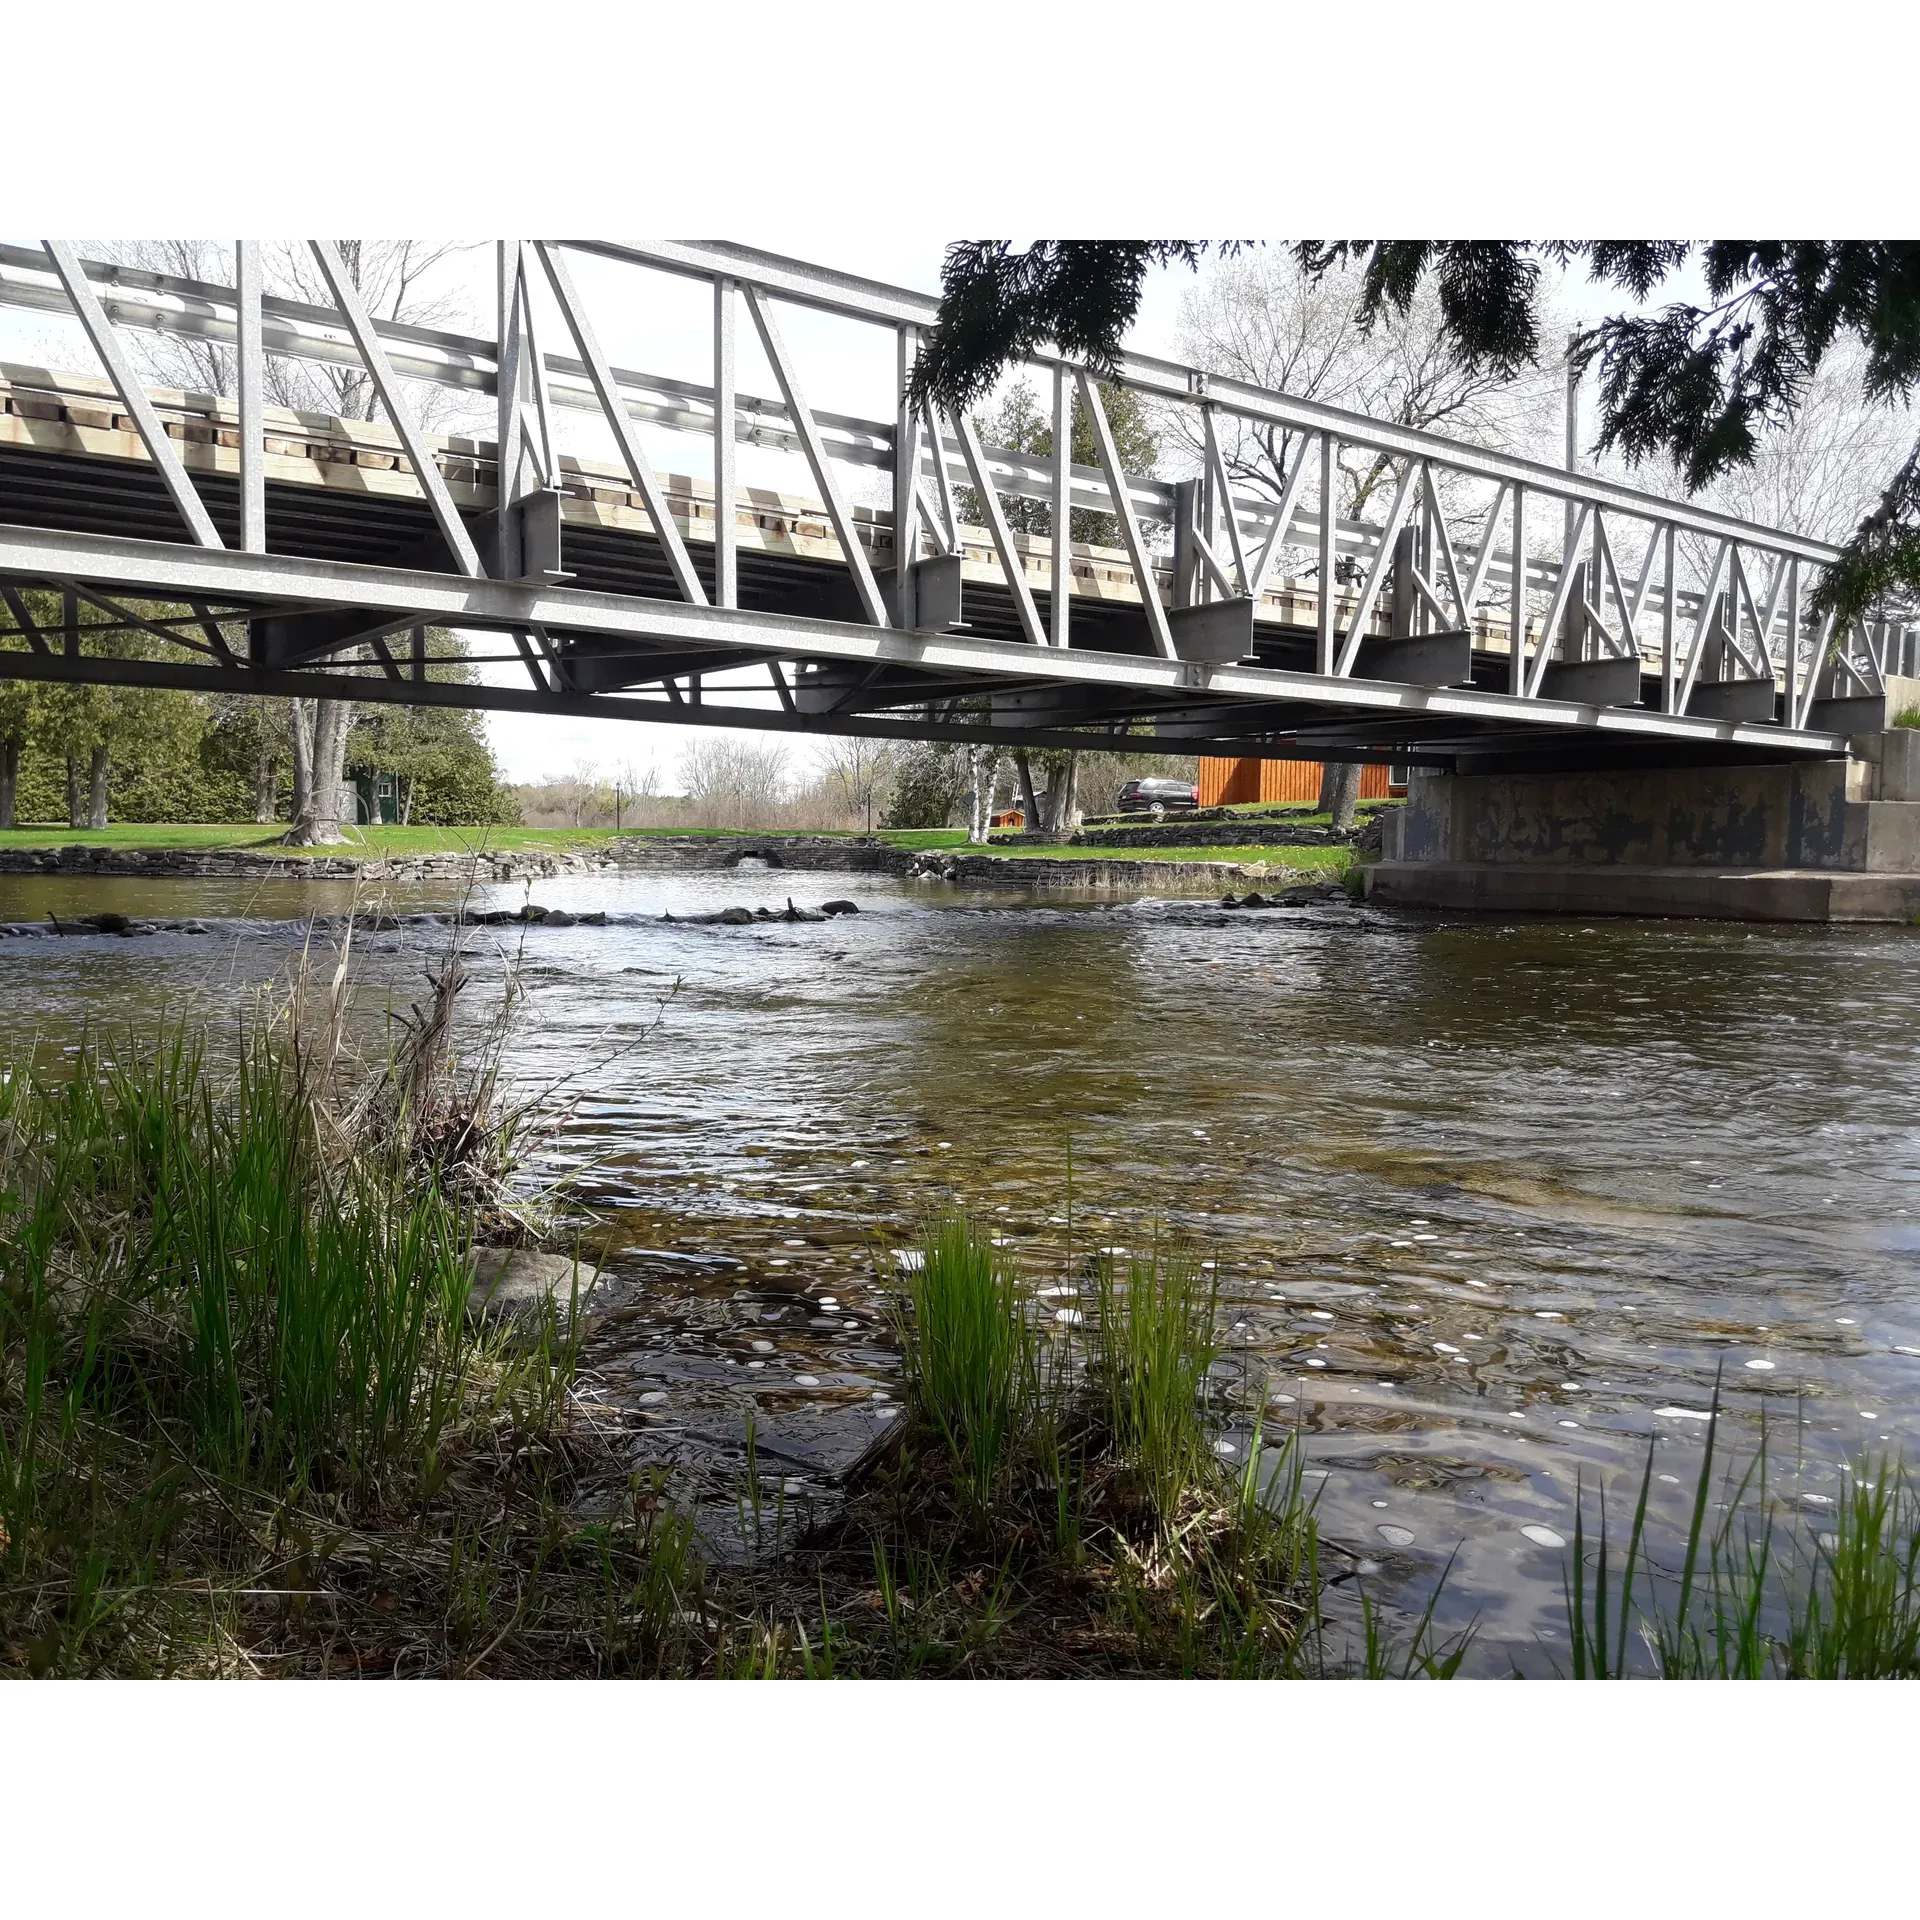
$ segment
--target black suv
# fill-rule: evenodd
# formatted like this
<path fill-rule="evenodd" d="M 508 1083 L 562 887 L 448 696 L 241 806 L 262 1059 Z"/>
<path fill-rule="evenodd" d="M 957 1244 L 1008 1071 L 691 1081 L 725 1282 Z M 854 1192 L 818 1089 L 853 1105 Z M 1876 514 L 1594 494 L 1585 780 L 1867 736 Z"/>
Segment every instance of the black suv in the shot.
<path fill-rule="evenodd" d="M 1117 805 L 1120 812 L 1149 811 L 1154 808 L 1195 807 L 1198 802 L 1197 788 L 1190 782 L 1169 778 L 1145 778 L 1126 781 L 1119 791 Z"/>

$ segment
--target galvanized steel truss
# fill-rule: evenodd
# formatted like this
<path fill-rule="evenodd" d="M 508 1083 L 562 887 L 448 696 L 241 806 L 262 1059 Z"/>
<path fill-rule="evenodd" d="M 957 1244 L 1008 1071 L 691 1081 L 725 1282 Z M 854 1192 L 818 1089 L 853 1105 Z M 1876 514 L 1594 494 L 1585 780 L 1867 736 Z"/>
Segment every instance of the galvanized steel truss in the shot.
<path fill-rule="evenodd" d="M 179 538 L 131 538 L 114 526 L 63 525 L 16 482 L 0 504 L 0 674 L 354 697 L 811 731 L 1089 746 L 1125 733 L 1129 747 L 1430 761 L 1577 736 L 1654 755 L 1835 753 L 1852 709 L 1913 663 L 1914 633 L 1876 622 L 1839 637 L 1806 611 L 1831 546 L 1625 487 L 1134 354 L 1103 376 L 1055 355 L 1030 362 L 1052 396 L 1052 457 L 983 444 L 973 423 L 899 405 L 888 422 L 811 407 L 779 313 L 797 306 L 867 328 L 902 397 L 935 303 L 923 296 L 726 243 L 499 242 L 497 331 L 492 341 L 374 319 L 333 242 L 308 243 L 331 307 L 265 295 L 257 243 L 237 244 L 233 285 L 193 282 L 79 258 L 69 243 L 0 248 L 0 302 L 76 317 L 179 520 Z M 262 369 L 271 354 L 359 368 L 373 383 L 438 539 L 371 564 L 288 550 L 269 509 Z M 832 531 L 847 602 L 829 617 L 783 610 L 765 584 L 743 605 L 738 445 L 797 453 Z M 613 366 L 573 269 L 580 257 L 711 285 L 712 379 L 700 384 Z M 215 510 L 127 353 L 127 330 L 169 331 L 236 348 L 238 482 L 232 512 Z M 572 584 L 562 420 L 581 411 L 598 417 L 663 562 L 668 596 Z M 408 388 L 422 381 L 495 395 L 492 510 L 455 500 L 448 449 L 422 431 Z M 1123 473 L 1101 394 L 1105 380 L 1190 417 L 1200 472 L 1173 483 Z M 710 441 L 711 544 L 704 567 L 642 440 L 642 426 Z M 428 624 L 505 637 L 527 689 L 432 680 L 420 636 Z M 1129 627 L 1115 627 L 1115 591 L 1086 587 L 1089 553 L 1069 537 L 1076 509 L 1115 516 Z M 1230 477 L 1222 438 L 1248 429 L 1284 431 L 1295 457 L 1264 493 Z M 778 394 L 741 393 L 734 364 L 743 308 Z M 1342 512 L 1341 455 L 1360 453 L 1384 476 L 1362 511 Z M 859 512 L 846 476 L 877 467 L 890 477 L 890 514 Z M 1016 533 L 1006 502 L 1039 501 L 1052 516 L 1046 538 Z M 968 630 L 962 596 L 998 608 L 1007 639 Z M 64 619 L 35 621 L 20 588 L 57 589 Z M 1097 464 L 1070 460 L 1074 405 L 1091 426 Z M 165 650 L 130 659 L 99 643 L 135 629 Z M 970 555 L 956 489 L 976 501 L 985 543 Z M 712 675 L 751 666 L 766 693 L 710 685 Z M 1535 533 L 1559 518 L 1557 551 Z"/>

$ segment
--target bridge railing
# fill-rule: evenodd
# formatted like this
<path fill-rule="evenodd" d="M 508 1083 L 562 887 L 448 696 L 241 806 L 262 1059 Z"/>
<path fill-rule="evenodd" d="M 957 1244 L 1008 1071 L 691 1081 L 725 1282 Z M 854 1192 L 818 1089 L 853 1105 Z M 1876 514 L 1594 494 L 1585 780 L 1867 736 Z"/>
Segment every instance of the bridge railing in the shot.
<path fill-rule="evenodd" d="M 1770 723 L 1782 688 L 1785 725 L 1806 727 L 1817 703 L 1882 692 L 1886 673 L 1913 667 L 1914 632 L 1880 620 L 1839 635 L 1811 614 L 1812 593 L 1835 548 L 1699 506 L 1137 354 L 1099 372 L 1046 353 L 1025 363 L 1051 392 L 1052 455 L 983 444 L 973 423 L 900 404 L 886 421 L 811 406 L 782 315 L 797 306 L 866 328 L 902 397 L 936 304 L 927 296 L 726 243 L 500 242 L 496 255 L 497 329 L 492 340 L 371 318 L 329 242 L 312 243 L 333 307 L 265 293 L 257 247 L 241 242 L 230 287 L 79 258 L 69 246 L 0 246 L 0 302 L 79 318 L 197 542 L 221 544 L 117 337 L 121 328 L 188 335 L 235 348 L 245 547 L 264 549 L 260 370 L 269 354 L 366 369 L 461 569 L 538 573 L 546 536 L 539 506 L 562 485 L 562 416 L 595 415 L 666 553 L 683 600 L 737 606 L 737 447 L 747 443 L 803 460 L 870 625 L 931 624 L 916 577 L 967 546 L 957 498 L 970 491 L 1026 639 L 1038 649 L 1074 646 L 1075 510 L 1112 514 L 1154 652 L 1182 659 L 1188 609 L 1249 609 L 1283 579 L 1310 585 L 1314 672 L 1327 678 L 1402 677 L 1459 666 L 1459 648 L 1505 654 L 1509 693 L 1632 705 L 1652 670 L 1662 710 Z M 612 365 L 574 269 L 581 258 L 702 281 L 711 292 L 711 379 L 703 383 Z M 521 549 L 482 563 L 406 394 L 420 380 L 494 397 L 498 501 Z M 1182 440 L 1201 451 L 1193 478 L 1171 482 L 1122 471 L 1102 394 L 1117 384 L 1184 422 Z M 706 439 L 715 543 L 709 566 L 697 568 L 639 427 Z M 1289 455 L 1260 489 L 1228 469 L 1225 446 L 1241 429 L 1279 430 Z M 849 472 L 881 472 L 890 490 L 890 571 L 846 488 Z M 778 392 L 743 392 L 734 374 L 742 325 L 756 335 Z M 1052 524 L 1037 540 L 1012 529 L 1004 502 L 1041 502 Z M 1074 408 L 1091 424 L 1097 463 L 1071 461 Z"/>

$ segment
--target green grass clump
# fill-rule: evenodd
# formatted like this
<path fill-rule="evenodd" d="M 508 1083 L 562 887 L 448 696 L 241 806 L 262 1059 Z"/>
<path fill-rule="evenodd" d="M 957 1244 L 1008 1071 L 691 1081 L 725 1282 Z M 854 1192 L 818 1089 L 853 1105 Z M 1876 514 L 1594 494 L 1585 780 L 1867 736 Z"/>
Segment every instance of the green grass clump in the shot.
<path fill-rule="evenodd" d="M 1314 1661 L 1315 1536 L 1291 1441 L 1269 1449 L 1257 1422 L 1244 1456 L 1222 1455 L 1214 1439 L 1230 1408 L 1213 1375 L 1215 1300 L 1197 1262 L 1177 1247 L 1116 1272 L 1106 1257 L 1070 1263 L 1042 1296 L 985 1227 L 952 1210 L 928 1222 L 900 1309 L 908 1406 L 856 1472 L 848 1504 L 763 1572 L 755 1625 L 730 1628 L 728 1671 L 897 1675 L 1268 1674 L 1302 1671 Z"/>
<path fill-rule="evenodd" d="M 451 1067 L 447 1009 L 410 1024 L 389 1060 L 349 1072 L 332 994 L 315 1026 L 297 991 L 292 1004 L 262 1005 L 217 1067 L 202 1037 L 177 1027 L 86 1041 L 54 1078 L 14 1061 L 0 1066 L 0 1673 L 676 1672 L 688 1665 L 686 1618 L 698 1618 L 705 1573 L 682 1516 L 574 1419 L 568 1392 L 578 1347 L 571 1302 L 495 1329 L 468 1318 L 473 1238 L 500 1173 L 499 1116 L 484 1103 L 449 1129 L 477 1082 Z M 582 1524 L 573 1513 L 586 1487 L 627 1519 Z M 452 966 L 437 975 L 435 999 L 450 1002 L 461 977 Z"/>
<path fill-rule="evenodd" d="M 1597 1534 L 1590 1542 L 1581 1497 L 1565 1580 L 1573 1678 L 1614 1679 L 1643 1675 L 1673 1679 L 1879 1679 L 1920 1677 L 1920 1494 L 1899 1462 L 1863 1455 L 1846 1477 L 1831 1516 L 1821 1516 L 1811 1537 L 1778 1512 L 1769 1493 L 1766 1436 L 1751 1461 L 1723 1469 L 1724 1517 L 1710 1526 L 1720 1405 L 1716 1387 L 1682 1564 L 1677 1573 L 1656 1566 L 1644 1547 L 1653 1462 L 1651 1444 L 1617 1573 L 1609 1545 L 1605 1493 L 1597 1501 Z"/>
<path fill-rule="evenodd" d="M 1043 1383 L 1050 1369 L 1010 1258 L 960 1213 L 948 1212 L 930 1225 L 911 1276 L 901 1330 L 906 1362 L 918 1409 L 940 1433 L 967 1494 L 982 1507 L 989 1502 L 1010 1448 L 1045 1407 Z"/>
<path fill-rule="evenodd" d="M 1099 1255 L 1094 1268 L 1096 1309 L 1091 1344 L 1091 1374 L 1101 1394 L 1114 1451 L 1139 1476 L 1141 1495 L 1162 1528 L 1176 1523 L 1187 1496 L 1213 1478 L 1217 1465 L 1205 1418 L 1206 1380 L 1217 1353 L 1213 1335 L 1218 1291 L 1191 1254 L 1176 1251 L 1129 1260 L 1122 1280 L 1110 1255 Z"/>

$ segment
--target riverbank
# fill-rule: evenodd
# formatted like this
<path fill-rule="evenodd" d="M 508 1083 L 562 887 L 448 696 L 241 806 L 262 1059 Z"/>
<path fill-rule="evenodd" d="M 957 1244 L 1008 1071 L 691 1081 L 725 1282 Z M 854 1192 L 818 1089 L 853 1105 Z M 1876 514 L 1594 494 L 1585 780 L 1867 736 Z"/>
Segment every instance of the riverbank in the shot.
<path fill-rule="evenodd" d="M 445 829 L 363 829 L 353 846 L 333 849 L 288 848 L 266 831 L 206 828 L 121 828 L 100 836 L 22 829 L 0 836 L 0 873 L 131 878 L 300 878 L 395 883 L 447 881 L 497 884 L 578 874 L 731 869 L 746 861 L 807 872 L 875 873 L 958 884 L 1037 890 L 1205 892 L 1240 879 L 1290 873 L 1340 876 L 1355 858 L 1346 843 L 1155 847 L 1078 846 L 1020 842 L 975 849 L 959 832 L 911 831 L 873 836 L 722 831 L 606 833 L 509 829 L 496 834 Z"/>
<path fill-rule="evenodd" d="M 1913 1457 L 1920 1416 L 1907 1145 L 1920 1113 L 1910 1039 L 1920 953 L 1906 934 L 1593 921 L 1488 925 L 1332 903 L 1254 912 L 1210 898 L 1041 894 L 758 868 L 361 893 L 351 950 L 357 1046 L 377 1060 L 454 936 L 445 917 L 547 907 L 577 916 L 461 938 L 464 962 L 491 993 L 512 972 L 520 1010 L 508 1084 L 580 1095 L 538 1164 L 571 1184 L 607 1294 L 583 1354 L 577 1389 L 618 1432 L 624 1467 L 709 1486 L 702 1522 L 729 1539 L 750 1414 L 772 1502 L 820 1510 L 903 1393 L 891 1249 L 911 1249 L 926 1203 L 971 1206 L 1038 1285 L 1057 1285 L 1079 1249 L 1180 1237 L 1218 1263 L 1227 1365 L 1293 1397 L 1274 1417 L 1300 1429 L 1323 1543 L 1378 1563 L 1366 1587 L 1404 1635 L 1451 1559 L 1438 1625 L 1447 1637 L 1482 1619 L 1468 1671 L 1547 1673 L 1563 1648 L 1562 1554 L 1527 1529 L 1572 1536 L 1575 1487 L 1636 1481 L 1659 1435 L 1649 1546 L 1679 1567 L 1706 1410 L 1724 1368 L 1723 1422 L 1743 1454 L 1769 1429 L 1796 1535 L 1844 1493 L 1860 1444 Z M 188 1015 L 224 1063 L 257 991 L 285 981 L 305 951 L 330 980 L 353 883 L 103 880 L 0 880 L 0 917 L 48 936 L 0 941 L 0 1030 L 7 1059 L 64 1079 L 73 1045 Z M 212 936 L 53 938 L 47 928 L 112 910 L 132 920 L 203 916 Z M 805 910 L 848 898 L 861 910 L 826 923 L 785 924 L 786 896 Z M 1756 1155 L 1752 1114 L 1778 1122 Z"/>
<path fill-rule="evenodd" d="M 0 1074 L 0 1188 L 15 1228 L 0 1244 L 0 1670 L 34 1675 L 393 1676 L 1285 1673 L 1307 1670 L 1317 1560 L 1298 1472 L 1273 1479 L 1214 1436 L 1232 1390 L 1215 1379 L 1215 1292 L 1194 1258 L 1077 1262 L 1045 1296 L 1088 1294 L 1087 1314 L 1045 1306 L 986 1228 L 949 1213 L 902 1255 L 906 1400 L 820 1504 L 794 1502 L 789 1466 L 761 1458 L 750 1419 L 739 1474 L 697 1523 L 709 1461 L 677 1472 L 637 1467 L 629 1441 L 651 1416 L 614 1410 L 578 1390 L 595 1269 L 574 1259 L 476 1252 L 480 1239 L 524 1238 L 560 1223 L 505 1186 L 523 1116 L 496 1102 L 491 1060 L 458 1061 L 445 1041 L 465 980 L 451 961 L 393 1056 L 364 1076 L 341 1070 L 335 1030 L 308 1031 L 299 995 L 263 1013 L 233 1075 L 214 1071 L 191 1032 L 123 1036 L 112 1061 L 84 1046 L 63 1080 Z M 731 1494 L 734 1554 L 712 1536 Z"/>
<path fill-rule="evenodd" d="M 1173 1241 L 1135 1249 L 1077 1243 L 1037 1272 L 990 1220 L 948 1206 L 893 1250 L 890 1325 L 903 1385 L 859 1453 L 827 1474 L 763 1439 L 751 1411 L 730 1454 L 687 1453 L 685 1431 L 594 1391 L 582 1362 L 604 1302 L 588 1261 L 475 1251 L 480 1241 L 568 1232 L 564 1215 L 511 1191 L 513 1138 L 526 1119 L 496 1105 L 491 1056 L 458 1058 L 444 1045 L 460 972 L 444 966 L 396 1052 L 364 1078 L 342 1072 L 332 1027 L 261 1020 L 235 1074 L 213 1072 L 193 1033 L 126 1035 L 111 1060 L 84 1047 L 59 1079 L 0 1073 L 0 1191 L 12 1226 L 0 1243 L 0 1671 L 36 1676 L 401 1677 L 1455 1677 L 1478 1631 L 1435 1625 L 1451 1561 L 1419 1615 L 1392 1625 L 1367 1591 L 1380 1563 L 1325 1539 L 1291 1394 L 1236 1362 L 1214 1263 Z M 1526 1537 L 1565 1558 L 1565 1625 L 1552 1668 L 1573 1678 L 1920 1676 L 1920 1500 L 1898 1463 L 1866 1452 L 1833 1498 L 1756 1459 L 1724 1460 L 1717 1390 L 1706 1421 L 1680 1571 L 1645 1546 L 1658 1443 L 1647 1444 L 1638 1484 L 1606 1490 L 1577 1490 L 1567 1534 L 1535 1522 Z"/>

